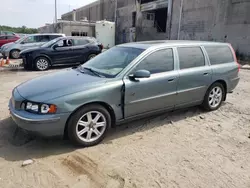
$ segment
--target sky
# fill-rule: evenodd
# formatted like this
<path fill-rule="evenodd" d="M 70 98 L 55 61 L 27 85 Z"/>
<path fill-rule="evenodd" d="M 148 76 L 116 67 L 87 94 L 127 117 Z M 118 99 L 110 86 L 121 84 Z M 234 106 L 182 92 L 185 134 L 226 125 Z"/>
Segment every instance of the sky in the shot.
<path fill-rule="evenodd" d="M 45 23 L 53 23 L 55 16 L 54 9 L 55 11 L 55 5 L 54 7 L 55 0 L 0 0 L 1 2 L 0 21 L 0 25 L 5 25 L 15 27 L 20 27 L 24 25 L 33 28 L 37 28 L 45 25 Z M 58 19 L 61 18 L 61 15 L 74 9 L 96 1 L 97 0 L 57 0 L 57 5 Z"/>

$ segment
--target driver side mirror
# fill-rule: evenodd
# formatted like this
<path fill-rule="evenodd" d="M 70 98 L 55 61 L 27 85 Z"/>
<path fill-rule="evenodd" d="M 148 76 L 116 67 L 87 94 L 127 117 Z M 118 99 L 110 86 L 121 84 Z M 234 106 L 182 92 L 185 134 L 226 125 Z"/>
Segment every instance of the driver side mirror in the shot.
<path fill-rule="evenodd" d="M 59 47 L 59 45 L 57 44 L 55 44 L 53 47 L 54 50 L 57 50 L 55 49 Z"/>
<path fill-rule="evenodd" d="M 129 75 L 129 78 L 133 79 L 140 78 L 148 78 L 152 75 L 151 74 L 148 70 L 139 70 L 134 73 L 135 74 Z"/>

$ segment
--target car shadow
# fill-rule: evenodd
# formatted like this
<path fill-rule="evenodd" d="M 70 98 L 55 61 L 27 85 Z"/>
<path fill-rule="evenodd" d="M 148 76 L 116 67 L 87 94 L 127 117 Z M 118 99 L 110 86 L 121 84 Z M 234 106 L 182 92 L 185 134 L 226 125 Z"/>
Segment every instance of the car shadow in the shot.
<path fill-rule="evenodd" d="M 37 159 L 49 156 L 58 155 L 68 153 L 81 148 L 73 146 L 69 140 L 64 140 L 56 138 L 43 139 L 41 138 L 35 138 L 31 136 L 24 131 L 18 128 L 14 122 L 9 118 L 0 121 L 0 158 L 3 158 L 8 161 L 17 161 L 29 159 Z M 175 123 L 184 119 L 196 116 L 202 118 L 202 114 L 205 113 L 203 110 L 198 107 L 194 107 L 192 108 L 184 109 L 172 112 L 163 113 L 161 114 L 145 118 L 135 121 L 121 125 L 111 129 L 106 137 L 100 144 L 112 144 L 112 141 L 138 132 L 143 132 L 154 128 L 159 127 L 164 125 L 175 126 Z"/>

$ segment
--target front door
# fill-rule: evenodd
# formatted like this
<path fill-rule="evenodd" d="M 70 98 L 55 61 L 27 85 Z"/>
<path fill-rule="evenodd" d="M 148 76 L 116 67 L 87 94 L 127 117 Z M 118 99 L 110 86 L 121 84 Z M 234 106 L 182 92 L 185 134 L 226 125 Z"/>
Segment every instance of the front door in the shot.
<path fill-rule="evenodd" d="M 200 46 L 196 47 L 181 47 L 177 48 L 178 53 L 179 57 L 179 74 L 180 76 L 178 84 L 177 95 L 177 107 L 184 106 L 188 106 L 192 104 L 201 103 L 203 100 L 206 92 L 208 88 L 211 83 L 212 76 L 212 72 L 211 68 L 208 63 Z"/>
<path fill-rule="evenodd" d="M 162 49 L 154 52 L 150 54 L 145 58 L 128 74 L 132 74 L 138 70 L 148 70 L 152 75 L 148 78 L 144 78 L 140 79 L 132 80 L 127 76 L 124 78 L 125 88 L 125 118 L 131 117 L 145 113 L 150 112 L 166 109 L 173 109 L 175 105 L 176 99 L 177 88 L 178 78 L 178 72 L 175 67 L 173 51 L 172 49 Z"/>
<path fill-rule="evenodd" d="M 71 39 L 61 39 L 63 40 L 59 40 L 55 45 L 58 47 L 52 47 L 52 50 L 50 51 L 48 55 L 52 60 L 53 64 L 66 64 L 73 63 L 75 57 L 73 47 L 73 43 Z"/>

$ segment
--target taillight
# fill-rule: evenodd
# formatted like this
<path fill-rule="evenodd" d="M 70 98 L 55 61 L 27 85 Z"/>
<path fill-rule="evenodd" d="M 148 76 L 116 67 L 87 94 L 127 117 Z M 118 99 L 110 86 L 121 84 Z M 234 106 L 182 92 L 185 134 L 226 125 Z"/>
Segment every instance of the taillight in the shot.
<path fill-rule="evenodd" d="M 231 52 L 232 51 L 233 52 L 234 60 L 237 64 L 238 66 L 238 71 L 240 71 L 241 66 L 238 62 L 235 51 L 230 43 Z"/>
<path fill-rule="evenodd" d="M 97 45 L 99 46 L 100 50 L 103 50 L 103 45 L 101 44 Z"/>

